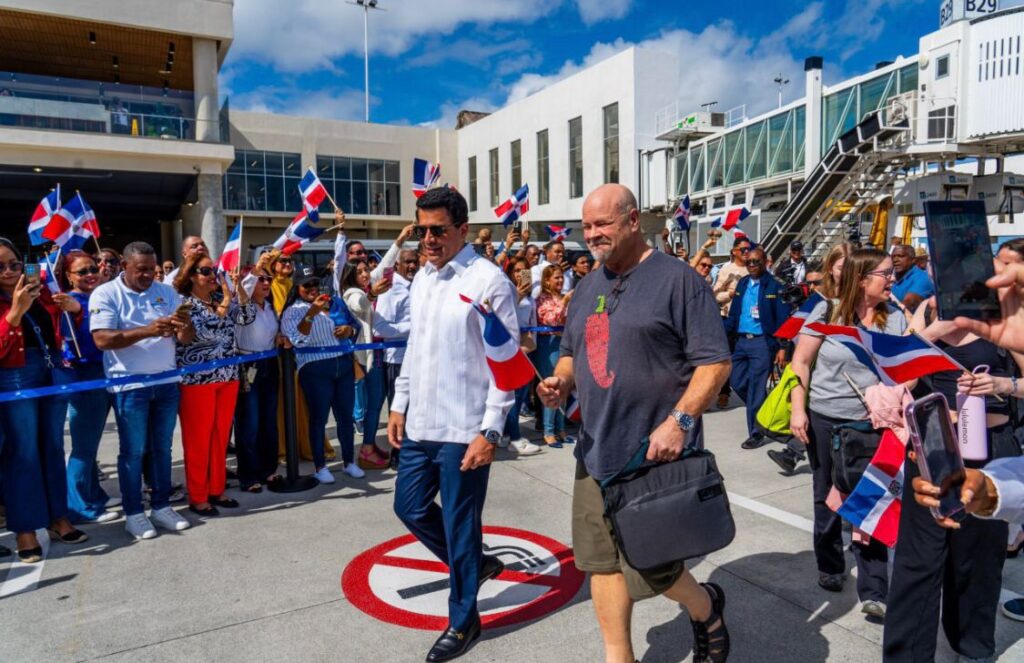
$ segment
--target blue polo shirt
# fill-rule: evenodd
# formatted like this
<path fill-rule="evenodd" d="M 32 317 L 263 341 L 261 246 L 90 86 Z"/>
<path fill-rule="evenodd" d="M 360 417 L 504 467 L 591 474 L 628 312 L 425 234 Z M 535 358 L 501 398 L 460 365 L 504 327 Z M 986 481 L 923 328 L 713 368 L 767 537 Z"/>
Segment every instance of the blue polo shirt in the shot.
<path fill-rule="evenodd" d="M 895 282 L 892 288 L 892 293 L 902 302 L 906 295 L 911 293 L 916 294 L 925 299 L 930 297 L 935 294 L 934 287 L 931 280 L 925 271 L 916 266 L 912 266 L 902 277 Z"/>
<path fill-rule="evenodd" d="M 742 300 L 742 306 L 738 328 L 738 332 L 742 334 L 749 334 L 760 335 L 763 333 L 758 308 L 760 284 L 760 280 L 756 280 L 750 279 Z"/>

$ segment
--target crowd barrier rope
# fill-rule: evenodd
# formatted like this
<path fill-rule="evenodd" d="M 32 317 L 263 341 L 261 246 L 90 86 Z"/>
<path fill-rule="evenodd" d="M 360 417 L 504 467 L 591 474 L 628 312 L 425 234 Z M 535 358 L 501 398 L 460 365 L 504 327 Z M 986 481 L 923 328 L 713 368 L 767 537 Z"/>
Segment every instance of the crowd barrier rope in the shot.
<path fill-rule="evenodd" d="M 129 375 L 112 378 L 70 382 L 42 387 L 0 392 L 0 403 L 26 399 L 54 396 L 67 396 L 75 393 L 126 385 L 148 386 L 187 374 L 207 371 L 222 367 L 254 362 L 278 356 L 279 350 L 275 349 L 257 353 L 244 354 L 215 360 L 154 374 L 140 375 Z M 357 344 L 345 341 L 333 346 L 293 347 L 295 354 L 330 354 L 336 356 L 343 356 L 358 351 L 379 350 L 404 347 L 407 341 L 399 340 Z M 522 333 L 557 333 L 562 331 L 563 327 L 540 326 L 521 328 Z"/>

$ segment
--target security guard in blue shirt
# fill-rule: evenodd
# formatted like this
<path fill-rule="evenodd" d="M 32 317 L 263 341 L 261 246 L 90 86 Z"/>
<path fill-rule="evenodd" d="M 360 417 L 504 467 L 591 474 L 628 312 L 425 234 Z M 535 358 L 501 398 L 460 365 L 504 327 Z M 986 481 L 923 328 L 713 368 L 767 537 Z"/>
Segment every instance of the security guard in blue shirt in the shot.
<path fill-rule="evenodd" d="M 727 332 L 736 336 L 736 344 L 732 359 L 731 387 L 745 403 L 749 438 L 740 445 L 745 449 L 755 449 L 769 442 L 755 427 L 756 414 L 766 398 L 766 385 L 773 362 L 781 366 L 785 364 L 785 346 L 774 335 L 779 326 L 790 316 L 792 309 L 782 298 L 783 285 L 767 272 L 765 254 L 762 248 L 755 248 L 745 257 L 748 275 L 739 281 L 726 324 Z"/>

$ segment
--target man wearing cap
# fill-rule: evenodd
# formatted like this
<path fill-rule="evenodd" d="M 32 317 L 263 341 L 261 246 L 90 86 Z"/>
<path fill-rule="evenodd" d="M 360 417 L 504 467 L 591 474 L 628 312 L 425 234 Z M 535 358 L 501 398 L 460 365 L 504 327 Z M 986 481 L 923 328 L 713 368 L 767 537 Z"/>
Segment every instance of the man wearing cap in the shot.
<path fill-rule="evenodd" d="M 794 240 L 790 245 L 790 252 L 788 256 L 779 261 L 775 268 L 775 275 L 785 282 L 802 283 L 806 280 L 807 266 L 803 253 L 804 248 L 802 242 L 798 240 Z"/>

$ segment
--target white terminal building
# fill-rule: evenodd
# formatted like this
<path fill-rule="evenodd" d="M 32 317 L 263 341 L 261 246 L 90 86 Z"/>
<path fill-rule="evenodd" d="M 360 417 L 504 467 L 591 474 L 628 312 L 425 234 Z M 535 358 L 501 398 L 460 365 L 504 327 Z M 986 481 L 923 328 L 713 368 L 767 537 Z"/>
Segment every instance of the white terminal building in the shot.
<path fill-rule="evenodd" d="M 473 226 L 495 225 L 492 209 L 525 182 L 531 187 L 529 221 L 536 237 L 549 222 L 578 229 L 584 195 L 604 182 L 620 182 L 638 193 L 645 227 L 656 237 L 681 199 L 689 195 L 693 211 L 691 240 L 698 240 L 713 220 L 742 205 L 752 212 L 741 228 L 778 256 L 793 239 L 802 239 L 814 254 L 853 231 L 874 241 L 899 234 L 920 242 L 924 200 L 978 198 L 986 202 L 994 241 L 1024 235 L 1024 158 L 1014 158 L 1024 151 L 1024 2 L 978 2 L 943 0 L 936 30 L 920 38 L 919 53 L 879 65 L 875 70 L 831 86 L 823 84 L 821 58 L 806 58 L 805 97 L 757 117 L 690 108 L 678 98 L 696 99 L 700 91 L 675 89 L 680 64 L 674 55 L 632 47 L 490 114 L 461 112 L 457 128 L 404 127 L 236 111 L 218 90 L 218 74 L 233 40 L 232 0 L 90 0 L 0 0 L 0 234 L 23 243 L 26 224 L 38 200 L 59 181 L 65 199 L 81 189 L 100 220 L 104 244 L 118 248 L 138 238 L 154 243 L 165 257 L 176 258 L 181 237 L 201 234 L 217 253 L 237 220 L 244 217 L 247 246 L 271 242 L 301 207 L 296 183 L 311 165 L 347 215 L 350 236 L 387 239 L 413 220 L 412 158 L 441 162 L 442 178 L 467 195 Z M 728 232 L 715 253 L 728 253 Z"/>

